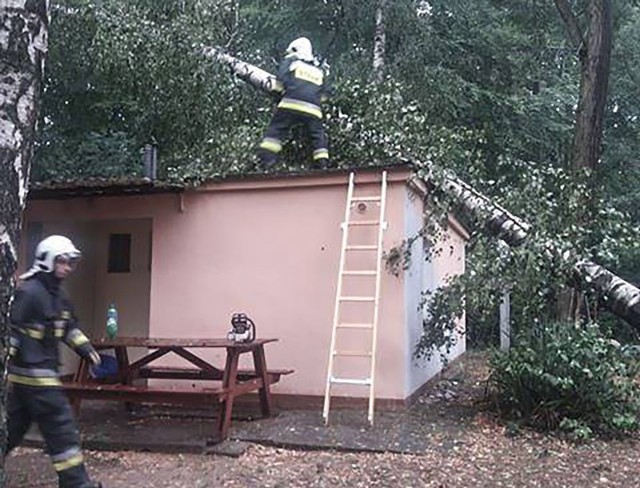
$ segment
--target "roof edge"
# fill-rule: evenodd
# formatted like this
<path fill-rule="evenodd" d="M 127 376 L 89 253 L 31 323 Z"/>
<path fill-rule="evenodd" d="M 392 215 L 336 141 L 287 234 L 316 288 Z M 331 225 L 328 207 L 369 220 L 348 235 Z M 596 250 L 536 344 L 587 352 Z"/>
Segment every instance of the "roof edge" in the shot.
<path fill-rule="evenodd" d="M 363 182 L 372 181 L 383 171 L 387 171 L 391 182 L 409 178 L 406 174 L 414 169 L 409 162 L 400 162 L 396 164 L 381 165 L 353 168 L 334 168 L 326 170 L 308 170 L 300 169 L 287 172 L 273 173 L 256 172 L 252 173 L 232 174 L 210 178 L 201 182 L 170 182 L 154 180 L 144 177 L 92 178 L 63 181 L 36 182 L 30 184 L 28 198 L 33 200 L 54 199 L 65 199 L 102 196 L 133 196 L 162 193 L 180 193 L 186 191 L 211 191 L 243 189 L 289 187 L 304 186 L 321 186 L 343 184 L 345 178 L 353 171 L 360 176 Z"/>
<path fill-rule="evenodd" d="M 93 196 L 121 196 L 166 193 L 178 193 L 184 191 L 184 185 L 158 181 L 154 181 L 148 178 L 131 178 L 91 178 L 80 180 L 75 180 L 52 182 L 42 182 L 30 183 L 27 198 L 33 200 L 79 198 Z"/>

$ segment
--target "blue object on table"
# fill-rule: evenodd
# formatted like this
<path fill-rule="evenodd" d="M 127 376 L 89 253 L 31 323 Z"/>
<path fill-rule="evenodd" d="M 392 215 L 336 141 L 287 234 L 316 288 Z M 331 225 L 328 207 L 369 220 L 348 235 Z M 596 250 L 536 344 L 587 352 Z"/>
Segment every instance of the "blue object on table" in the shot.
<path fill-rule="evenodd" d="M 101 364 L 90 368 L 90 372 L 91 376 L 95 379 L 103 379 L 117 375 L 118 371 L 118 364 L 116 358 L 110 355 L 104 354 L 100 354 L 101 360 Z"/>

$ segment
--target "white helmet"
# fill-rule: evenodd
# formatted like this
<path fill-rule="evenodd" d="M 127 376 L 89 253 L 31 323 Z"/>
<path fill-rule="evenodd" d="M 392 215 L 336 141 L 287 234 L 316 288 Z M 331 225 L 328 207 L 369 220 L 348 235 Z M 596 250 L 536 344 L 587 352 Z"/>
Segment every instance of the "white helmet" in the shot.
<path fill-rule="evenodd" d="M 287 48 L 286 52 L 286 56 L 296 55 L 300 59 L 306 61 L 313 61 L 313 53 L 311 41 L 305 37 L 301 37 L 291 42 Z"/>
<path fill-rule="evenodd" d="M 20 276 L 20 279 L 27 279 L 39 272 L 51 273 L 54 269 L 54 262 L 56 258 L 62 256 L 71 259 L 78 259 L 82 256 L 80 250 L 75 247 L 71 240 L 66 237 L 58 235 L 52 235 L 41 241 L 36 248 L 34 264 L 26 273 Z"/>

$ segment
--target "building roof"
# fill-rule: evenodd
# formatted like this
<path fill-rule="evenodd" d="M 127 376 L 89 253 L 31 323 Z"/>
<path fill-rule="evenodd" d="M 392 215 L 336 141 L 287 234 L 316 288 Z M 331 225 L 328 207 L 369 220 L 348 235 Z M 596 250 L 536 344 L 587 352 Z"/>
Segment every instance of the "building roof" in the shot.
<path fill-rule="evenodd" d="M 62 199 L 92 196 L 113 196 L 136 195 L 159 193 L 177 193 L 183 191 L 186 185 L 164 182 L 142 177 L 119 177 L 115 178 L 92 178 L 72 179 L 61 181 L 34 182 L 30 184 L 28 198 L 33 199 Z"/>
<path fill-rule="evenodd" d="M 190 188 L 205 186 L 210 183 L 249 180 L 255 180 L 292 179 L 329 173 L 334 175 L 343 173 L 347 174 L 351 171 L 370 172 L 382 169 L 394 169 L 405 168 L 409 166 L 406 161 L 400 161 L 394 164 L 376 165 L 354 168 L 333 168 L 326 170 L 318 170 L 302 168 L 285 168 L 281 171 L 234 173 L 213 177 L 201 182 L 170 182 L 155 180 L 145 177 L 123 177 L 101 178 L 96 177 L 51 181 L 31 182 L 28 198 L 33 199 L 63 199 L 93 196 L 130 196 L 159 193 L 178 193 Z"/>

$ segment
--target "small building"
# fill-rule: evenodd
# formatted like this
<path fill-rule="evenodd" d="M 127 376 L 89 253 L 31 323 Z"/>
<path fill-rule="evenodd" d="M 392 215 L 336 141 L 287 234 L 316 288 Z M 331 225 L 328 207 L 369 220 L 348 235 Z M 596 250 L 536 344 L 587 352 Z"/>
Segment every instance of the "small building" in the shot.
<path fill-rule="evenodd" d="M 349 172 L 315 174 L 265 175 L 211 181 L 192 188 L 164 185 L 144 180 L 98 180 L 34 185 L 30 193 L 24 220 L 21 255 L 32 259 L 34 247 L 41 238 L 57 233 L 69 236 L 83 252 L 83 261 L 66 286 L 73 298 L 82 327 L 90 337 L 104 336 L 107 307 L 114 302 L 119 313 L 119 334 L 123 336 L 178 337 L 226 337 L 232 313 L 245 312 L 256 324 L 258 337 L 278 337 L 278 342 L 267 345 L 268 367 L 295 369 L 295 373 L 284 378 L 273 390 L 279 405 L 320 406 L 325 386 L 342 238 L 341 223 L 344 217 Z M 422 330 L 421 292 L 443 285 L 449 276 L 464 273 L 466 231 L 451 217 L 445 240 L 437 243 L 444 250 L 428 262 L 423 258 L 428 239 L 414 241 L 410 267 L 397 276 L 385 271 L 382 275 L 376 363 L 376 396 L 379 402 L 403 405 L 410 402 L 424 384 L 441 370 L 437 353 L 429 362 L 414 359 L 414 350 Z M 425 223 L 424 189 L 410 182 L 411 169 L 397 166 L 388 170 L 385 253 L 416 233 Z M 369 195 L 380 193 L 380 169 L 357 170 L 356 191 Z M 347 398 L 367 397 L 367 389 L 355 386 L 334 387 L 335 394 Z M 454 358 L 466 350 L 463 335 L 449 357 Z M 64 367 L 67 373 L 75 369 L 75 358 L 67 352 Z M 377 203 L 358 208 L 366 216 L 377 211 Z M 354 373 L 358 366 L 344 364 L 345 374 Z M 356 319 L 367 311 L 354 309 L 348 312 Z M 374 236 L 363 234 L 357 238 L 374 243 Z M 211 362 L 224 361 L 211 352 Z M 354 287 L 367 287 L 362 280 Z"/>

